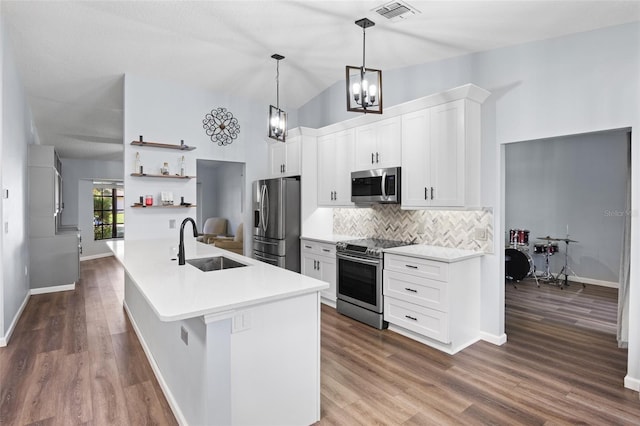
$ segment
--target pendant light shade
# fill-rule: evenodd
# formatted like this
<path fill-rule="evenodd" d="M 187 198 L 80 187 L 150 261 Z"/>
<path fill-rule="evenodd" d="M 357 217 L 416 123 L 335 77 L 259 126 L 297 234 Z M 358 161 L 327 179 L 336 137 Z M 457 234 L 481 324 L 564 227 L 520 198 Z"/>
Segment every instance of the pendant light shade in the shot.
<path fill-rule="evenodd" d="M 285 58 L 283 55 L 275 54 L 270 57 L 276 60 L 276 89 L 277 99 L 276 106 L 270 105 L 269 112 L 269 138 L 284 142 L 286 137 L 287 129 L 287 114 L 279 108 L 279 61 Z"/>
<path fill-rule="evenodd" d="M 365 67 L 365 32 L 366 28 L 374 26 L 374 22 L 366 18 L 358 20 L 354 23 L 363 29 L 363 47 L 362 66 L 358 67 L 352 66 L 346 66 L 346 82 L 347 104 L 347 110 L 356 112 L 382 114 L 382 71 Z"/>

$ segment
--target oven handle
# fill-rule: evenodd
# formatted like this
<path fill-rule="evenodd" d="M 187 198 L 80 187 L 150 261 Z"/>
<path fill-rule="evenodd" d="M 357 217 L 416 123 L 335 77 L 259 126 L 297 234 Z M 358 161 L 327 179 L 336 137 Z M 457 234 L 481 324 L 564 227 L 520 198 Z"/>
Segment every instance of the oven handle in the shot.
<path fill-rule="evenodd" d="M 376 266 L 380 264 L 380 260 L 375 260 L 367 259 L 359 257 L 352 256 L 341 253 L 338 253 L 337 256 L 338 259 L 348 260 L 360 263 L 362 263 Z"/>

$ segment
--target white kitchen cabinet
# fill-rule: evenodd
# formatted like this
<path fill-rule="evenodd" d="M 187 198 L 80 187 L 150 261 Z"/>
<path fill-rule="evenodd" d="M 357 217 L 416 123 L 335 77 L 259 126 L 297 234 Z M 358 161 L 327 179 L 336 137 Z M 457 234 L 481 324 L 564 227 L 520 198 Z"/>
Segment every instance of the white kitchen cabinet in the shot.
<path fill-rule="evenodd" d="M 269 147 L 269 172 L 271 177 L 279 177 L 300 175 L 301 171 L 301 139 L 300 135 L 295 137 L 289 138 L 284 142 L 270 142 Z"/>
<path fill-rule="evenodd" d="M 390 329 L 450 354 L 454 354 L 480 339 L 479 323 L 480 319 L 480 257 L 475 257 L 453 262 L 438 261 L 416 257 L 385 253 L 384 258 L 383 283 L 384 303 L 384 319 L 390 323 Z"/>
<path fill-rule="evenodd" d="M 321 291 L 322 298 L 334 304 L 337 298 L 336 289 L 336 259 L 335 244 L 318 242 L 313 240 L 301 239 L 301 256 L 302 274 L 326 282 L 331 286 L 327 289 Z"/>
<path fill-rule="evenodd" d="M 475 208 L 480 207 L 480 104 L 467 99 L 462 99 L 406 114 L 402 116 L 402 159 L 402 208 L 440 207 Z"/>
<path fill-rule="evenodd" d="M 351 177 L 350 178 L 353 154 L 354 129 L 334 133 L 317 138 L 318 184 L 318 206 L 335 207 L 353 206 L 350 189 Z"/>
<path fill-rule="evenodd" d="M 382 120 L 369 124 L 357 127 L 355 130 L 355 152 L 354 171 L 365 170 L 375 168 L 398 167 L 401 163 L 401 117 L 397 116 L 392 118 Z"/>

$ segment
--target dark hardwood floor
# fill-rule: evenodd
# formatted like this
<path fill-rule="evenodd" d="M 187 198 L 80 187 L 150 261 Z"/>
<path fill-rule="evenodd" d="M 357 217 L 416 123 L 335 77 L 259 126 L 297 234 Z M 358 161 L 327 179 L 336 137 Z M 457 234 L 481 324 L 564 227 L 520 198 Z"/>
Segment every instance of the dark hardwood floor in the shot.
<path fill-rule="evenodd" d="M 615 340 L 616 290 L 574 284 L 565 290 L 542 284 L 540 289 L 523 281 L 517 288 L 506 286 L 506 330 L 509 341 L 501 347 L 480 341 L 454 356 L 450 356 L 389 331 L 379 331 L 338 314 L 331 308 L 322 306 L 322 425 L 528 424 L 640 424 L 640 403 L 637 393 L 622 387 L 626 371 L 626 350 L 618 349 Z M 174 418 L 122 308 L 123 288 L 123 270 L 113 257 L 82 262 L 82 277 L 75 291 L 32 296 L 8 346 L 0 349 L 0 425 L 131 424 L 176 424 Z"/>

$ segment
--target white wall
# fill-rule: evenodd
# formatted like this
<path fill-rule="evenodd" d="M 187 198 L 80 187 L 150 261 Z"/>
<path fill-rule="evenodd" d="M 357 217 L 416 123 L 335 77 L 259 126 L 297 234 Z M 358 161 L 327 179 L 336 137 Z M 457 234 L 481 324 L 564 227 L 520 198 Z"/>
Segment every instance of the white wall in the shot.
<path fill-rule="evenodd" d="M 4 31 L 4 23 L 0 20 L 0 56 L 2 61 L 0 90 L 2 94 L 1 134 L 0 153 L 1 171 L 0 171 L 2 190 L 8 190 L 9 195 L 8 199 L 2 199 L 0 239 L 0 253 L 2 268 L 0 278 L 0 346 L 4 345 L 15 325 L 21 308 L 28 297 L 29 289 L 29 281 L 27 273 L 29 263 L 27 217 L 28 190 L 27 173 L 27 145 L 37 142 L 37 136 L 32 126 L 32 119 L 21 80 L 16 67 L 10 45 Z"/>
<path fill-rule="evenodd" d="M 545 258 L 544 254 L 534 254 L 534 243 L 546 243 L 536 238 L 542 236 L 565 237 L 568 228 L 571 239 L 579 241 L 569 245 L 568 265 L 583 282 L 617 287 L 619 273 L 626 205 L 626 191 L 628 144 L 628 136 L 626 130 L 621 130 L 508 144 L 505 149 L 505 229 L 529 229 L 530 253 L 538 271 L 545 270 Z M 549 258 L 551 272 L 558 274 L 564 265 L 566 243 L 557 243 L 560 251 Z M 507 240 L 509 235 L 500 234 L 500 238 Z"/>
<path fill-rule="evenodd" d="M 389 106 L 470 82 L 489 90 L 492 94 L 483 105 L 482 158 L 482 205 L 494 209 L 494 227 L 496 233 L 505 228 L 503 210 L 503 144 L 513 142 L 619 128 L 632 127 L 632 179 L 637 183 L 640 170 L 640 136 L 639 127 L 640 23 L 629 24 L 470 55 L 439 62 L 383 72 L 385 104 Z M 484 255 L 482 263 L 482 330 L 486 339 L 498 343 L 504 341 L 504 244 L 503 238 L 494 238 L 494 255 Z M 625 385 L 640 390 L 640 274 L 638 256 L 640 249 L 640 222 L 635 214 L 632 221 L 629 365 Z M 301 108 L 298 114 L 301 126 L 318 127 L 342 120 L 347 116 L 344 103 L 344 81 L 338 83 Z M 632 207 L 636 213 L 640 207 L 640 197 L 636 190 L 632 196 Z"/>
<path fill-rule="evenodd" d="M 267 173 L 267 137 L 265 133 L 268 105 L 258 105 L 254 102 L 228 94 L 212 92 L 159 80 L 153 80 L 131 75 L 125 75 L 125 113 L 124 146 L 125 204 L 129 206 L 138 200 L 138 195 L 157 194 L 162 190 L 174 191 L 174 200 L 179 201 L 181 196 L 185 196 L 185 202 L 196 202 L 196 179 L 185 181 L 173 181 L 169 179 L 134 178 L 130 176 L 134 166 L 135 152 L 140 152 L 145 172 L 152 173 L 161 166 L 163 161 L 177 161 L 179 155 L 185 154 L 188 175 L 195 175 L 197 159 L 238 162 L 246 164 L 244 206 L 251 206 L 251 182 Z M 187 217 L 196 217 L 196 209 L 135 209 L 128 207 L 125 214 L 127 218 L 127 231 L 124 239 L 178 238 L 180 222 Z M 219 146 L 211 141 L 203 129 L 202 122 L 206 114 L 216 107 L 225 107 L 238 118 L 241 130 L 238 138 L 231 145 Z M 130 142 L 138 139 L 139 135 L 144 135 L 144 140 L 176 144 L 182 139 L 187 145 L 197 147 L 193 152 L 174 151 L 132 146 Z M 251 222 L 251 212 L 246 207 L 242 215 L 246 227 Z M 176 220 L 176 229 L 169 229 L 170 219 Z M 245 238 L 245 249 L 248 244 Z"/>
<path fill-rule="evenodd" d="M 111 253 L 104 240 L 94 241 L 93 222 L 93 181 L 102 179 L 111 180 L 124 178 L 123 163 L 119 161 L 108 161 L 62 158 L 63 196 L 64 209 L 61 215 L 61 225 L 75 226 L 79 228 L 82 241 L 82 258 L 104 255 Z M 125 235 L 127 230 L 127 219 L 125 215 Z"/>

